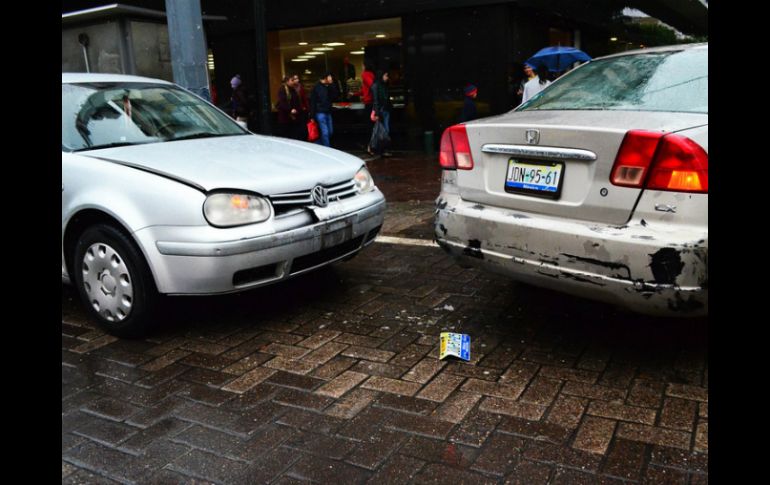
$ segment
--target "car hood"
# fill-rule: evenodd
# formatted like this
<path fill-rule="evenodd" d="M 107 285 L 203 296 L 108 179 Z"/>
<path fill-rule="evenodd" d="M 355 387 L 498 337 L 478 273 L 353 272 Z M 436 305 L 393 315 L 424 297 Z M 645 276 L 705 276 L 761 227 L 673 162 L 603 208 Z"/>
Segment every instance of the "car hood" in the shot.
<path fill-rule="evenodd" d="M 623 130 L 640 129 L 668 132 L 674 132 L 708 124 L 708 114 L 638 111 L 592 110 L 535 110 L 531 111 L 513 111 L 497 116 L 485 118 L 468 123 L 468 125 L 516 125 L 582 127 L 591 127 L 597 129 Z"/>
<path fill-rule="evenodd" d="M 364 164 L 362 160 L 346 153 L 318 145 L 285 139 L 256 135 L 242 135 L 201 139 L 174 141 L 112 148 L 77 153 L 80 155 L 130 166 L 160 174 L 209 191 L 216 189 L 243 189 L 266 195 L 311 189 L 318 184 L 329 185 L 352 179 L 359 168 Z"/>

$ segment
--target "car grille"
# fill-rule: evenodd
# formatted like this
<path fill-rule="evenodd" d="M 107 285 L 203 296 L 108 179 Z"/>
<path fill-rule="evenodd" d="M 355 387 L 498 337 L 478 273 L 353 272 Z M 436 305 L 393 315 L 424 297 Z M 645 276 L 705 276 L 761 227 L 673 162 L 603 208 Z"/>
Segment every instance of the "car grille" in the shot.
<path fill-rule="evenodd" d="M 312 189 L 288 193 L 270 195 L 269 198 L 273 206 L 277 216 L 284 214 L 313 205 L 311 191 Z M 345 182 L 329 185 L 323 185 L 328 191 L 329 201 L 342 200 L 355 196 L 357 193 L 354 180 L 350 180 Z"/>

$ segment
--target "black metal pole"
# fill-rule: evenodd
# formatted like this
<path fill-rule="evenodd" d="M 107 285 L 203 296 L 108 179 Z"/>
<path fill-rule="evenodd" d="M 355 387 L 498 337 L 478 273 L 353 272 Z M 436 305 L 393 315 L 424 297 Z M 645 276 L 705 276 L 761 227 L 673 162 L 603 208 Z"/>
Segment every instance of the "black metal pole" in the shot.
<path fill-rule="evenodd" d="M 258 120 L 258 129 L 259 133 L 268 135 L 272 134 L 271 119 L 271 111 L 269 91 L 270 87 L 268 66 L 267 43 L 267 34 L 265 16 L 266 0 L 254 0 L 254 6 L 255 31 L 256 45 L 256 66 L 257 78 Z"/>

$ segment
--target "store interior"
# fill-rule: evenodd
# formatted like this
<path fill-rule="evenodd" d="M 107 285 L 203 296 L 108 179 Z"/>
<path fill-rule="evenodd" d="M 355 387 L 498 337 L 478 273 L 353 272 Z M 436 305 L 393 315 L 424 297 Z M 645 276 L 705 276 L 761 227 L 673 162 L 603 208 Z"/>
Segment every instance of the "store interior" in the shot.
<path fill-rule="evenodd" d="M 361 77 L 365 59 L 372 64 L 375 70 L 380 69 L 391 71 L 391 84 L 397 86 L 400 78 L 401 66 L 400 51 L 401 35 L 401 18 L 377 20 L 278 31 L 269 48 L 271 70 L 270 74 L 271 84 L 278 83 L 286 74 L 297 74 L 308 93 L 324 73 L 331 72 L 342 82 L 342 97 L 338 102 L 358 104 L 359 96 L 349 96 L 350 92 L 360 91 Z M 276 68 L 280 65 L 280 73 Z"/>

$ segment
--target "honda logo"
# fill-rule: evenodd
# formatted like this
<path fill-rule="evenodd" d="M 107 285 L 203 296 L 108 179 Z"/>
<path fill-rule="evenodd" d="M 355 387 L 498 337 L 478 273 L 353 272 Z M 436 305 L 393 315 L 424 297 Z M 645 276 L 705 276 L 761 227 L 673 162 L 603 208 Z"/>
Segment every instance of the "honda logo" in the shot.
<path fill-rule="evenodd" d="M 534 145 L 539 144 L 540 138 L 540 134 L 538 130 L 534 129 L 528 129 L 525 133 L 526 143 Z"/>
<path fill-rule="evenodd" d="M 314 204 L 319 207 L 323 207 L 327 206 L 329 201 L 328 196 L 328 190 L 322 186 L 318 185 L 312 189 L 311 193 L 312 199 Z"/>

